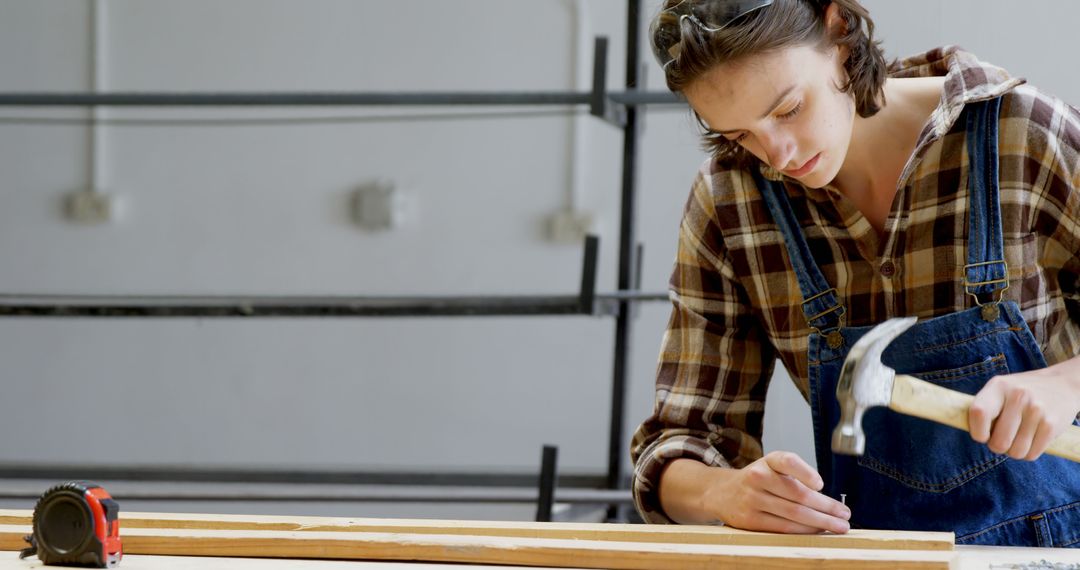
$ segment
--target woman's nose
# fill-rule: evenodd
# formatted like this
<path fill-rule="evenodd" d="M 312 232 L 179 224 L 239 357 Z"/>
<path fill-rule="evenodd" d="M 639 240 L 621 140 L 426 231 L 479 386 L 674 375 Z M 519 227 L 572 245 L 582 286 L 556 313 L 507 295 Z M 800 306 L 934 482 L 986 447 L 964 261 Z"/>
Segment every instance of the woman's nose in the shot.
<path fill-rule="evenodd" d="M 763 149 L 767 157 L 769 165 L 778 170 L 784 170 L 790 168 L 797 168 L 802 165 L 796 165 L 790 164 L 795 157 L 796 146 L 792 138 L 777 134 L 764 134 L 760 139 L 763 145 Z"/>

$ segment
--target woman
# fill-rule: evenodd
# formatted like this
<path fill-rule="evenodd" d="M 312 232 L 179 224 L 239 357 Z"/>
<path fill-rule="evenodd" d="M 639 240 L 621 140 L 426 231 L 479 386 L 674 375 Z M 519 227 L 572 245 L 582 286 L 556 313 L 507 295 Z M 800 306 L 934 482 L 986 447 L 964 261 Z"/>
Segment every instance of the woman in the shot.
<path fill-rule="evenodd" d="M 701 124 L 711 157 L 700 170 L 685 210 L 671 285 L 674 308 L 660 355 L 655 410 L 633 436 L 634 497 L 647 522 L 722 523 L 746 529 L 793 533 L 845 532 L 851 527 L 954 531 L 959 543 L 1059 546 L 1080 545 L 1080 465 L 1041 453 L 1077 417 L 1080 401 L 1080 112 L 956 47 L 941 48 L 886 66 L 868 12 L 855 0 L 667 0 L 651 27 L 653 47 L 671 90 L 684 96 Z M 873 325 L 897 316 L 918 316 L 920 321 L 886 350 L 883 361 L 895 369 L 977 397 L 970 411 L 971 434 L 878 408 L 866 414 L 866 455 L 854 459 L 830 454 L 829 437 L 838 417 L 834 386 L 848 348 Z M 818 471 L 790 451 L 762 454 L 760 439 L 766 384 L 778 357 L 812 407 Z"/>

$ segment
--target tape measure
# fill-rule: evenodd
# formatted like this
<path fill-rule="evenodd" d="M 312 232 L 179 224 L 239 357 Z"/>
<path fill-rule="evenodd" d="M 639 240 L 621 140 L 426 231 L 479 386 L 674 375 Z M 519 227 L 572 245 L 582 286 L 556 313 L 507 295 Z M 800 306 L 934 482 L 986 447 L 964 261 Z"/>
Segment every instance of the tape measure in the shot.
<path fill-rule="evenodd" d="M 33 518 L 33 534 L 24 538 L 31 545 L 20 553 L 20 559 L 36 554 L 44 564 L 83 566 L 109 568 L 117 566 L 122 556 L 121 540 L 119 536 L 119 506 L 100 485 L 82 481 L 76 481 L 53 486 L 42 495 L 35 506 Z"/>

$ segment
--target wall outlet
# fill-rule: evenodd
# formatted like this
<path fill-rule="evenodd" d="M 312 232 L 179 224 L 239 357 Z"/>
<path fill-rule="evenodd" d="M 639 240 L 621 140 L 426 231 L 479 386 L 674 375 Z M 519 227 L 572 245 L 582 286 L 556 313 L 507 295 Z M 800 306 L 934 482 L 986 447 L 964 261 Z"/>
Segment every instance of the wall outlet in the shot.
<path fill-rule="evenodd" d="M 355 192 L 353 206 L 353 218 L 356 223 L 368 229 L 384 231 L 399 227 L 405 223 L 412 208 L 411 202 L 408 196 L 402 194 L 391 182 L 379 181 L 364 186 Z"/>
<path fill-rule="evenodd" d="M 91 189 L 87 189 L 68 193 L 65 198 L 65 214 L 68 219 L 76 222 L 90 224 L 99 224 L 106 223 L 112 220 L 116 213 L 116 206 L 114 196 L 110 194 Z"/>
<path fill-rule="evenodd" d="M 558 243 L 573 244 L 580 245 L 588 234 L 596 232 L 594 217 L 590 212 L 563 210 L 552 215 L 548 221 L 549 239 Z"/>

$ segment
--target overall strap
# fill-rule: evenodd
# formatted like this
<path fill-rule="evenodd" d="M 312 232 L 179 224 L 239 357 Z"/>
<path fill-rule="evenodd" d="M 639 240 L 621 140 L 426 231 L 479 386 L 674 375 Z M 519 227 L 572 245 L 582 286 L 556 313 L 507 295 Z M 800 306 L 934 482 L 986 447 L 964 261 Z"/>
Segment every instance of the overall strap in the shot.
<path fill-rule="evenodd" d="M 964 290 L 975 299 L 976 304 L 983 307 L 983 317 L 987 320 L 995 320 L 998 314 L 997 304 L 1008 287 L 1008 268 L 1005 261 L 1003 232 L 1001 218 L 998 161 L 998 125 L 1001 97 L 970 104 L 966 107 L 967 122 L 966 140 L 969 158 L 968 179 L 969 202 L 968 209 L 967 264 L 964 268 Z"/>
<path fill-rule="evenodd" d="M 774 220 L 779 227 L 804 300 L 802 305 L 804 313 L 811 328 L 826 336 L 831 348 L 839 348 L 843 341 L 839 333 L 845 322 L 846 309 L 839 299 L 836 289 L 831 287 L 822 274 L 810 251 L 801 227 L 795 215 L 782 182 L 766 180 L 757 168 L 750 168 L 751 172 Z"/>

